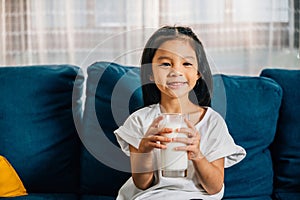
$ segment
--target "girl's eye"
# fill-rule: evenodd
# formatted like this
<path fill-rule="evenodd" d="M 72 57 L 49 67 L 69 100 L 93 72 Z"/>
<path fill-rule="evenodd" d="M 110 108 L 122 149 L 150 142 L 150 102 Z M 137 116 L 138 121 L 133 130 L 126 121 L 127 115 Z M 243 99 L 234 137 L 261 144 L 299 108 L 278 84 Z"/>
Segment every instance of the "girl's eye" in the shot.
<path fill-rule="evenodd" d="M 158 65 L 160 66 L 158 67 L 167 68 L 168 68 L 172 65 L 169 63 L 162 63 Z"/>
<path fill-rule="evenodd" d="M 182 64 L 186 67 L 190 67 L 194 66 L 190 63 L 186 62 Z"/>

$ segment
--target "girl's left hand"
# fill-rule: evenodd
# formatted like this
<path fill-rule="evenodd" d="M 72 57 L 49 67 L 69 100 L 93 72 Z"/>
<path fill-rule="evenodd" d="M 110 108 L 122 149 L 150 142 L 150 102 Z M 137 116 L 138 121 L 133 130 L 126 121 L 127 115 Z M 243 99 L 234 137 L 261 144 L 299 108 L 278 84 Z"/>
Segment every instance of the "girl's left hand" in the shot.
<path fill-rule="evenodd" d="M 174 138 L 173 137 L 172 142 L 180 142 L 186 144 L 186 146 L 184 146 L 176 147 L 175 150 L 180 151 L 187 151 L 188 155 L 188 159 L 191 160 L 201 159 L 204 157 L 200 150 L 200 141 L 201 139 L 200 134 L 189 120 L 185 119 L 185 121 L 188 127 L 186 128 L 182 128 L 175 130 L 178 132 L 186 134 L 187 136 L 186 138 L 182 137 Z"/>

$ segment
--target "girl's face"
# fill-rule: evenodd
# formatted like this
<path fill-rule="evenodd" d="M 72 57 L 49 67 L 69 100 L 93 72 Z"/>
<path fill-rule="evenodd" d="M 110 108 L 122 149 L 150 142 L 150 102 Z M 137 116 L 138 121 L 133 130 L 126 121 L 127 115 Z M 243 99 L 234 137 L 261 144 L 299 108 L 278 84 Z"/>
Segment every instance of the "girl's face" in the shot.
<path fill-rule="evenodd" d="M 198 66 L 196 54 L 194 50 L 187 40 L 174 39 L 164 42 L 157 50 L 153 58 L 152 62 L 152 66 L 153 76 L 151 78 L 155 83 L 161 92 L 161 98 L 175 98 L 188 97 L 189 92 L 193 89 L 197 80 L 201 77 L 198 73 Z"/>

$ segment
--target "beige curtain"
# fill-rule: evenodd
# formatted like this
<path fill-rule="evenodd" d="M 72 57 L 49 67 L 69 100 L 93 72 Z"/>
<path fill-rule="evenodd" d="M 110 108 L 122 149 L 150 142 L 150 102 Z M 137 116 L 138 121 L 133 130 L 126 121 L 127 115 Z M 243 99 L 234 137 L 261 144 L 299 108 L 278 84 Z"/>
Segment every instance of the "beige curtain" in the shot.
<path fill-rule="evenodd" d="M 294 9 L 294 0 L 165 0 L 54 0 L 0 0 L 0 25 L 1 29 L 0 48 L 0 66 L 14 65 L 63 64 L 72 64 L 86 67 L 94 62 L 102 60 L 130 65 L 138 65 L 140 61 L 141 51 L 148 37 L 159 27 L 163 25 L 187 25 L 192 27 L 205 45 L 211 64 L 216 72 L 240 74 L 257 74 L 264 67 L 268 66 L 277 67 L 296 68 L 300 67 L 298 56 L 299 50 L 294 46 L 295 33 L 299 33 L 299 29 L 295 29 L 295 13 L 300 11 Z"/>

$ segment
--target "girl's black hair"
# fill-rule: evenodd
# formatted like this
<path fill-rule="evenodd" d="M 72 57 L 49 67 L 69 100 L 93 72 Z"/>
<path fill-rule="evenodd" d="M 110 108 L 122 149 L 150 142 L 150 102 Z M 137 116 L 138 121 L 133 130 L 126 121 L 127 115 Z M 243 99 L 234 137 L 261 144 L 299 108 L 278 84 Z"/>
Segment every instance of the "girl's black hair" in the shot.
<path fill-rule="evenodd" d="M 153 104 L 159 103 L 161 98 L 160 91 L 154 82 L 150 80 L 150 76 L 153 74 L 152 69 L 152 61 L 155 54 L 158 48 L 165 42 L 171 40 L 178 39 L 182 39 L 187 40 L 195 51 L 197 57 L 198 65 L 198 72 L 202 75 L 197 81 L 195 87 L 193 88 L 193 92 L 190 92 L 189 97 L 192 102 L 201 106 L 210 106 L 211 104 L 212 81 L 212 77 L 208 61 L 202 44 L 194 32 L 189 27 L 173 26 L 165 26 L 157 30 L 152 36 L 151 36 L 146 44 L 142 54 L 141 63 L 141 72 L 142 90 L 144 103 L 144 107 Z"/>

